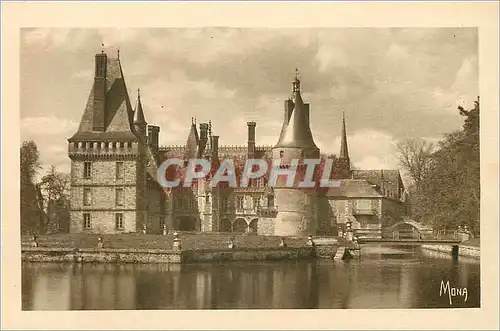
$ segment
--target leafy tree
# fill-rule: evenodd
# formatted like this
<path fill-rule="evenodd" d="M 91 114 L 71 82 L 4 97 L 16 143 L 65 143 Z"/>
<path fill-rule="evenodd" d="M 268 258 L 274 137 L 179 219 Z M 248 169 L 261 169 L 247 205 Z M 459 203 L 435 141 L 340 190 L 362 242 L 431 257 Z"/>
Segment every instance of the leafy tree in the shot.
<path fill-rule="evenodd" d="M 409 172 L 414 184 L 410 192 L 413 216 L 418 220 L 431 224 L 436 229 L 454 230 L 460 225 L 467 225 L 477 233 L 479 229 L 480 179 L 479 138 L 479 97 L 473 109 L 466 110 L 462 107 L 458 107 L 460 114 L 466 118 L 462 130 L 445 135 L 444 139 L 438 143 L 435 151 L 431 153 L 431 148 L 417 141 L 403 143 L 398 148 L 402 167 Z"/>
<path fill-rule="evenodd" d="M 40 189 L 42 205 L 46 212 L 45 222 L 41 226 L 41 232 L 48 232 L 69 231 L 69 193 L 70 179 L 69 175 L 57 171 L 55 166 L 51 166 L 50 170 L 43 177 L 39 185 Z"/>
<path fill-rule="evenodd" d="M 39 155 L 39 151 L 34 141 L 25 141 L 21 144 L 20 151 L 20 210 L 21 232 L 23 234 L 30 234 L 39 233 L 39 228 L 40 222 L 43 217 L 43 212 L 39 207 L 37 189 L 35 184 L 35 180 L 37 173 L 40 168 Z"/>

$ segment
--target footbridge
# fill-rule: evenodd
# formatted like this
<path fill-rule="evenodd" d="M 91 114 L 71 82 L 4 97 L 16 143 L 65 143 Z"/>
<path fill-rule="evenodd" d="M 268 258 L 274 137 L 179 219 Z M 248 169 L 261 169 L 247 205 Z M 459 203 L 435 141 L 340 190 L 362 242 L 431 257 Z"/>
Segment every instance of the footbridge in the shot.
<path fill-rule="evenodd" d="M 359 238 L 357 241 L 360 245 L 370 243 L 387 243 L 397 245 L 430 245 L 434 244 L 439 245 L 458 245 L 462 240 L 448 239 L 386 239 L 364 238 Z"/>

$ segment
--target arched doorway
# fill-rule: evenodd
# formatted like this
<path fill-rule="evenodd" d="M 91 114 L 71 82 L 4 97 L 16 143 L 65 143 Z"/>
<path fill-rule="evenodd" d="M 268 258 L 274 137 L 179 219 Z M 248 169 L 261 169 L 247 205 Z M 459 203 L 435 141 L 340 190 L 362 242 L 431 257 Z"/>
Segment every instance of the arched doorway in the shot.
<path fill-rule="evenodd" d="M 255 233 L 257 233 L 258 229 L 258 220 L 259 219 L 255 218 L 253 219 L 252 219 L 249 225 L 250 232 Z"/>
<path fill-rule="evenodd" d="M 220 220 L 219 231 L 222 232 L 231 232 L 231 223 L 228 218 L 224 218 Z"/>
<path fill-rule="evenodd" d="M 241 233 L 247 232 L 248 226 L 246 220 L 242 218 L 237 218 L 233 224 L 233 232 L 243 232 Z"/>

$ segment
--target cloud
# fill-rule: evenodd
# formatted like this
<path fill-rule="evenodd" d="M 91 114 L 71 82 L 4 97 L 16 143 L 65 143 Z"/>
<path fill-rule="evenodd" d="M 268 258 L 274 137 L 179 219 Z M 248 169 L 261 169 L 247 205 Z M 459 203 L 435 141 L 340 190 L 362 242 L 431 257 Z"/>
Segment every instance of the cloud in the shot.
<path fill-rule="evenodd" d="M 436 88 L 432 93 L 435 101 L 439 107 L 453 113 L 458 113 L 456 108 L 460 105 L 466 108 L 473 107 L 478 95 L 478 64 L 477 57 L 474 56 L 463 59 L 462 63 L 456 74 L 452 85 L 448 89 L 442 88 Z"/>
<path fill-rule="evenodd" d="M 392 43 L 387 52 L 387 56 L 392 60 L 397 60 L 404 59 L 409 56 L 408 50 L 409 49 L 396 43 Z"/>
<path fill-rule="evenodd" d="M 113 47 L 120 48 L 120 44 L 121 45 L 132 42 L 136 42 L 140 39 L 142 34 L 140 29 L 135 29 L 127 28 L 123 29 L 109 28 L 105 28 L 103 29 L 99 29 L 98 33 L 102 40 L 102 43 L 107 47 L 111 46 Z"/>
<path fill-rule="evenodd" d="M 66 149 L 66 139 L 76 128 L 92 85 L 94 55 L 103 43 L 108 56 L 115 56 L 119 47 L 126 83 L 134 104 L 136 89 L 140 88 L 147 122 L 161 126 L 161 144 L 185 144 L 193 116 L 200 122 L 211 120 L 215 134 L 220 135 L 220 144 L 246 144 L 247 121 L 257 121 L 256 144 L 276 144 L 283 120 L 283 100 L 290 96 L 295 67 L 299 68 L 304 101 L 311 103 L 311 127 L 318 146 L 325 152 L 339 152 L 341 111 L 346 111 L 352 161 L 367 167 L 395 164 L 389 147 L 400 139 L 411 137 L 439 137 L 462 126 L 463 120 L 455 107 L 462 102 L 472 105 L 478 94 L 477 51 L 477 29 L 455 28 L 424 29 L 372 28 L 260 28 L 180 28 L 126 29 L 23 29 L 21 51 L 21 120 L 22 138 L 36 138 L 42 150 L 59 143 Z"/>
<path fill-rule="evenodd" d="M 316 61 L 318 62 L 320 71 L 326 71 L 332 69 L 332 67 L 341 66 L 348 66 L 349 62 L 347 54 L 341 49 L 337 48 L 333 45 L 323 45 L 320 46 L 316 55 Z"/>
<path fill-rule="evenodd" d="M 56 135 L 63 133 L 70 133 L 76 130 L 78 126 L 78 123 L 65 119 L 60 118 L 53 116 L 42 116 L 38 117 L 27 117 L 22 119 L 20 125 L 22 134 L 30 134 L 39 136 Z"/>
<path fill-rule="evenodd" d="M 41 47 L 48 51 L 52 51 L 56 50 L 63 51 L 77 51 L 85 46 L 87 40 L 91 37 L 90 30 L 82 29 L 52 28 L 27 28 L 22 30 L 22 39 L 25 44 L 31 46 L 36 46 Z"/>
<path fill-rule="evenodd" d="M 72 79 L 76 79 L 83 80 L 87 82 L 91 81 L 93 77 L 93 71 L 90 69 L 85 69 L 78 71 L 74 72 L 71 76 Z"/>
<path fill-rule="evenodd" d="M 395 146 L 396 142 L 395 138 L 389 134 L 372 130 L 361 130 L 347 136 L 349 156 L 351 160 L 351 164 L 360 169 L 393 169 L 398 168 Z M 314 138 L 323 153 L 339 154 L 341 143 L 341 137 L 338 136 L 333 139 L 329 138 L 325 135 L 318 135 Z"/>

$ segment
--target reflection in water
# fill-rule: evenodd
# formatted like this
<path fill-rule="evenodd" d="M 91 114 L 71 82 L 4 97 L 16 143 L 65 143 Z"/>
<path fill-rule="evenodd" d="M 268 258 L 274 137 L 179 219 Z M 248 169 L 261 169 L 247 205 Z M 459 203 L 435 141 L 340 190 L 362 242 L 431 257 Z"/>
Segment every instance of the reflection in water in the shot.
<path fill-rule="evenodd" d="M 22 298 L 23 310 L 146 309 L 208 309 L 331 308 L 396 308 L 479 307 L 480 289 L 479 263 L 461 258 L 457 261 L 451 260 L 448 254 L 424 251 L 414 247 L 387 249 L 385 255 L 383 247 L 363 247 L 362 259 L 347 262 L 327 261 L 277 262 L 237 262 L 221 264 L 211 263 L 186 265 L 146 264 L 142 265 L 106 264 L 62 264 L 22 263 Z M 449 280 L 452 287 L 466 287 L 469 293 L 467 303 L 462 296 L 453 298 L 453 306 L 449 305 L 448 296 L 439 296 L 440 283 Z"/>

